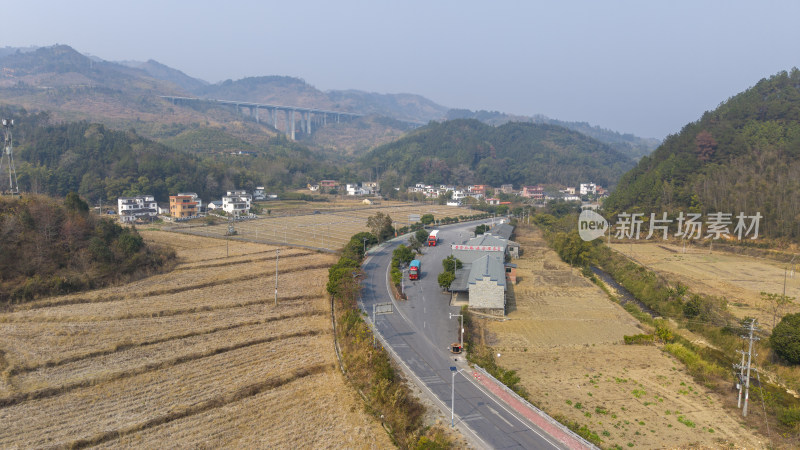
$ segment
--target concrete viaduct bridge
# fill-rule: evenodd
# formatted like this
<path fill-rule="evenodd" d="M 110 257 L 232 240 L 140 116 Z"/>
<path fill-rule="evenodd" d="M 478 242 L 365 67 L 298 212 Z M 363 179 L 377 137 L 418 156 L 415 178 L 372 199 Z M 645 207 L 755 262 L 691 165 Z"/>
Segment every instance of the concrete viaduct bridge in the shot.
<path fill-rule="evenodd" d="M 330 110 L 248 102 L 172 96 L 159 96 L 170 101 L 174 104 L 196 102 L 205 102 L 223 105 L 234 106 L 238 112 L 247 109 L 256 122 L 260 123 L 259 109 L 264 109 L 268 114 L 268 121 L 274 128 L 278 130 L 279 111 L 284 113 L 285 134 L 295 141 L 297 118 L 299 114 L 299 125 L 300 131 L 310 135 L 313 123 L 315 127 L 326 126 L 329 120 L 334 124 L 364 116 L 361 114 Z"/>

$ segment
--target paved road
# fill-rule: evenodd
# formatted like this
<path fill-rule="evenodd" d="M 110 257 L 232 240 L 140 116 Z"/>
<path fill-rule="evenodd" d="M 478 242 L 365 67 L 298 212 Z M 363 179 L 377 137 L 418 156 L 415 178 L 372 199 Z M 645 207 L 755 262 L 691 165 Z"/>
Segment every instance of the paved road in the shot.
<path fill-rule="evenodd" d="M 474 445 L 484 448 L 515 448 L 538 449 L 567 448 L 539 428 L 516 413 L 480 387 L 472 379 L 462 358 L 454 357 L 448 350 L 449 344 L 458 340 L 458 321 L 448 319 L 448 312 L 458 313 L 458 308 L 449 307 L 449 295 L 441 293 L 437 280 L 438 273 L 442 270 L 441 259 L 448 255 L 450 242 L 458 241 L 460 232 L 464 241 L 477 223 L 442 228 L 440 247 L 425 247 L 421 260 L 423 277 L 405 288 L 410 300 L 395 303 L 395 314 L 379 315 L 376 321 L 377 328 L 390 348 L 399 358 L 404 369 L 419 380 L 435 402 L 446 412 L 450 412 L 452 379 L 450 367 L 455 365 L 460 371 L 455 377 L 455 405 L 456 425 Z M 387 286 L 387 275 L 393 249 L 402 242 L 396 241 L 370 253 L 364 265 L 366 275 L 363 284 L 361 307 L 370 315 L 373 304 L 393 301 Z"/>

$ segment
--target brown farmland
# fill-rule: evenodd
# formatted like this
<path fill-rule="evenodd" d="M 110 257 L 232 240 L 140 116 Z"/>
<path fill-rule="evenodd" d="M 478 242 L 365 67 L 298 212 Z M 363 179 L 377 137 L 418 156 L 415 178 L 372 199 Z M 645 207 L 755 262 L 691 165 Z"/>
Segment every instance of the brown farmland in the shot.
<path fill-rule="evenodd" d="M 516 370 L 534 402 L 550 413 L 584 425 L 601 439 L 604 447 L 641 448 L 718 448 L 730 446 L 741 448 L 764 448 L 769 441 L 745 427 L 738 417 L 724 408 L 722 398 L 695 382 L 680 362 L 655 346 L 623 345 L 623 336 L 641 333 L 638 322 L 601 290 L 582 277 L 578 270 L 567 266 L 544 242 L 539 231 L 519 226 L 516 236 L 525 252 L 517 261 L 519 282 L 515 287 L 507 322 L 483 321 L 486 341 L 501 355 L 496 359 L 504 368 Z"/>
<path fill-rule="evenodd" d="M 303 249 L 280 248 L 278 305 L 274 306 L 275 252 L 279 247 L 154 231 L 142 231 L 145 240 L 175 247 L 181 262 L 174 271 L 121 286 L 32 302 L 0 314 L 0 447 L 81 447 L 95 445 L 107 447 L 225 447 L 386 448 L 392 446 L 383 428 L 364 412 L 363 403 L 345 383 L 334 357 L 329 304 L 324 289 L 328 268 L 336 257 Z"/>
<path fill-rule="evenodd" d="M 685 248 L 675 245 L 660 243 L 642 243 L 640 244 L 612 244 L 611 248 L 633 259 L 642 265 L 666 277 L 673 283 L 679 282 L 689 287 L 692 292 L 726 298 L 728 310 L 738 318 L 753 317 L 757 319 L 760 327 L 768 331 L 772 328 L 773 318 L 768 306 L 759 294 L 762 292 L 782 294 L 785 282 L 787 296 L 800 300 L 800 275 L 793 272 L 797 266 L 766 259 L 740 255 L 694 247 Z M 795 304 L 787 307 L 783 314 L 800 312 L 800 303 L 795 299 Z"/>
<path fill-rule="evenodd" d="M 479 214 L 479 211 L 471 211 L 460 207 L 392 202 L 385 201 L 378 205 L 369 206 L 349 201 L 332 204 L 322 202 L 318 205 L 303 203 L 293 208 L 289 208 L 279 203 L 266 203 L 262 205 L 264 209 L 277 208 L 266 215 L 262 214 L 258 219 L 242 221 L 233 223 L 236 234 L 229 239 L 231 243 L 237 240 L 247 240 L 265 243 L 292 245 L 331 250 L 341 249 L 357 232 L 368 231 L 367 218 L 380 212 L 391 217 L 397 229 L 410 224 L 409 216 L 431 214 L 438 220 L 446 217 Z M 229 223 L 217 218 L 215 225 L 176 226 L 173 230 L 182 232 L 212 237 L 224 237 L 228 232 Z M 222 247 L 222 256 L 226 255 Z"/>

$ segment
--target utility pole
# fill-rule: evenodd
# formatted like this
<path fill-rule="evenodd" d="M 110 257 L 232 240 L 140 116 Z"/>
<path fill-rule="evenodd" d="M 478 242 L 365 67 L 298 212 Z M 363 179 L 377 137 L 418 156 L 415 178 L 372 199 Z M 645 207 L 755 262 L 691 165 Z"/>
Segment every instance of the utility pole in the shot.
<path fill-rule="evenodd" d="M 783 299 L 787 298 L 786 297 L 786 287 L 787 277 L 788 267 L 793 264 L 794 261 L 797 255 L 794 255 L 790 262 L 785 268 L 784 278 L 783 289 Z M 794 270 L 793 268 L 792 274 L 794 274 Z"/>
<path fill-rule="evenodd" d="M 451 388 L 451 428 L 455 427 L 454 426 L 454 385 L 455 375 L 458 369 L 454 366 L 450 366 L 450 370 L 452 375 Z"/>
<path fill-rule="evenodd" d="M 749 340 L 749 345 L 747 353 L 747 366 L 744 365 L 744 352 L 742 352 L 742 364 L 733 365 L 740 370 L 739 401 L 741 406 L 741 399 L 742 385 L 744 385 L 744 400 L 742 412 L 743 417 L 747 417 L 749 395 L 750 375 L 751 370 L 756 371 L 757 369 L 751 367 L 753 352 L 752 354 L 754 340 L 755 341 L 760 339 L 754 336 L 754 332 L 758 329 L 755 326 L 755 319 L 752 319 L 749 325 L 749 336 L 741 336 L 741 338 Z"/>
<path fill-rule="evenodd" d="M 742 381 L 744 380 L 745 372 L 745 356 L 747 352 L 740 350 L 735 350 L 742 355 L 741 362 L 738 366 L 734 363 L 734 367 L 739 369 L 737 388 L 738 388 L 738 393 L 737 408 L 741 408 L 742 404 L 742 395 L 744 390 Z"/>
<path fill-rule="evenodd" d="M 278 266 L 279 250 L 276 250 L 276 263 L 275 284 L 275 305 L 277 308 L 278 302 Z"/>

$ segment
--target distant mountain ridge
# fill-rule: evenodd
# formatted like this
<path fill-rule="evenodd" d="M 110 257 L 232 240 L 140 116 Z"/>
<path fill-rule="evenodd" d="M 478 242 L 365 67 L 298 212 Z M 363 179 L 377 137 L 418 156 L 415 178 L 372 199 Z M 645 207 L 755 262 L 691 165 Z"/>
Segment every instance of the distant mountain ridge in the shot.
<path fill-rule="evenodd" d="M 605 143 L 636 160 L 652 152 L 661 143 L 658 139 L 650 138 L 643 138 L 630 134 L 622 134 L 618 132 L 591 125 L 586 122 L 571 122 L 548 118 L 544 115 L 524 116 L 511 115 L 496 111 L 473 111 L 462 109 L 451 109 L 447 114 L 447 119 L 470 118 L 476 119 L 491 125 L 498 126 L 512 121 L 549 124 L 564 127 L 581 133 Z"/>
<path fill-rule="evenodd" d="M 145 71 L 106 61 L 98 61 L 84 55 L 65 45 L 57 45 L 50 47 L 43 47 L 30 51 L 17 51 L 0 57 L 0 88 L 21 87 L 42 88 L 90 86 L 139 91 L 154 91 L 175 92 L 175 89 L 148 75 Z"/>
<path fill-rule="evenodd" d="M 225 100 L 235 100 L 347 111 L 419 124 L 456 118 L 475 118 L 495 126 L 511 121 L 547 123 L 573 129 L 606 143 L 637 159 L 654 147 L 653 141 L 602 129 L 584 123 L 564 122 L 539 116 L 529 117 L 482 111 L 476 112 L 448 108 L 419 95 L 409 94 L 385 94 L 355 90 L 321 91 L 300 78 L 284 76 L 257 76 L 211 84 L 153 60 L 112 62 L 84 55 L 66 45 L 55 45 L 50 47 L 28 48 L 0 48 L 0 100 L 34 109 L 54 111 L 55 115 L 71 120 L 82 119 L 102 121 L 113 127 L 124 128 L 151 121 L 208 122 L 213 119 L 230 122 L 235 116 L 212 111 L 205 107 L 192 109 L 183 105 L 173 107 L 158 99 L 159 95 L 193 96 Z M 309 144 L 345 154 L 362 152 L 367 142 L 357 136 L 359 129 L 368 129 L 367 137 L 378 145 L 394 139 L 406 131 L 407 125 L 372 120 L 367 122 L 338 127 L 333 133 L 327 133 L 317 142 L 314 136 L 304 138 Z M 44 89 L 57 89 L 56 95 L 44 95 Z M 180 117 L 174 117 L 177 108 L 181 108 Z M 154 138 L 159 138 L 158 132 L 148 134 Z"/>
<path fill-rule="evenodd" d="M 145 62 L 125 61 L 118 62 L 121 64 L 143 70 L 151 76 L 156 79 L 170 82 L 187 91 L 193 91 L 201 89 L 208 85 L 208 82 L 189 76 L 180 70 L 174 69 L 151 59 Z"/>

